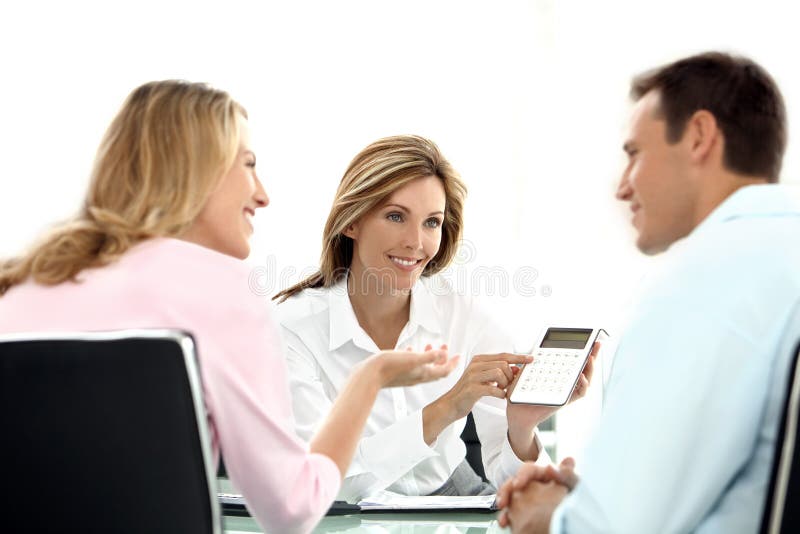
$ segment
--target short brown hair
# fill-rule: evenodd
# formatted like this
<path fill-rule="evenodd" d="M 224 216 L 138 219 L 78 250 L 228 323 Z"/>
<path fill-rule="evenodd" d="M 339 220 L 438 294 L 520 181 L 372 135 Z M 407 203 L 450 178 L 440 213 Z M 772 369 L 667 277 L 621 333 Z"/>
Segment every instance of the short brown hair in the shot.
<path fill-rule="evenodd" d="M 688 120 L 697 110 L 706 110 L 714 116 L 725 138 L 724 164 L 730 171 L 749 176 L 764 176 L 771 182 L 778 181 L 787 140 L 785 107 L 780 91 L 771 76 L 759 65 L 747 58 L 718 52 L 709 52 L 685 58 L 634 77 L 631 86 L 631 98 L 637 101 L 652 90 L 660 93 L 660 114 L 667 121 L 667 142 L 675 143 L 682 138 Z"/>

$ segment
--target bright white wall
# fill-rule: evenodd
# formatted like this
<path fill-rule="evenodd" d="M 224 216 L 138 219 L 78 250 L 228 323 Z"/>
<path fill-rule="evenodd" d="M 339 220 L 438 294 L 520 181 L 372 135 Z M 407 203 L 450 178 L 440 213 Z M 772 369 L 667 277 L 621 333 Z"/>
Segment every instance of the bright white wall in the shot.
<path fill-rule="evenodd" d="M 523 347 L 543 321 L 598 322 L 612 330 L 649 262 L 634 250 L 625 212 L 611 198 L 622 165 L 621 138 L 627 104 L 627 84 L 632 74 L 689 53 L 716 48 L 749 54 L 772 72 L 784 91 L 792 124 L 798 123 L 800 76 L 792 50 L 799 49 L 796 26 L 788 2 L 674 1 L 669 3 L 636 1 L 467 1 L 165 2 L 6 2 L 0 9 L 0 257 L 17 252 L 50 223 L 70 215 L 80 204 L 94 152 L 103 131 L 129 90 L 146 80 L 171 78 L 207 81 L 229 91 L 249 109 L 260 173 L 273 202 L 259 217 L 251 262 L 272 267 L 288 282 L 317 261 L 322 226 L 339 178 L 352 156 L 379 136 L 415 132 L 436 140 L 470 187 L 464 259 L 452 270 L 454 280 L 470 279 L 476 268 L 500 268 L 511 283 L 514 273 L 538 273 L 529 285 L 537 294 L 527 297 L 509 285 L 507 295 L 489 295 L 484 281 L 478 284 L 488 305 L 517 332 Z M 562 421 L 561 454 L 578 452 L 592 418 L 572 407 Z M 790 142 L 784 173 L 787 180 L 798 180 L 797 145 Z"/>

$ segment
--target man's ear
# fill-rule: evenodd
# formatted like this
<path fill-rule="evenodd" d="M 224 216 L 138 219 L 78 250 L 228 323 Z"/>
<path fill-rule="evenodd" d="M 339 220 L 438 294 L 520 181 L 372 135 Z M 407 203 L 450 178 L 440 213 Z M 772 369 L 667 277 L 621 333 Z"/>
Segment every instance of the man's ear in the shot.
<path fill-rule="evenodd" d="M 722 155 L 723 138 L 716 119 L 713 114 L 706 110 L 698 110 L 688 119 L 684 134 L 684 141 L 688 143 L 691 160 L 695 163 L 702 163 L 708 160 L 708 158 L 718 152 L 721 159 Z"/>

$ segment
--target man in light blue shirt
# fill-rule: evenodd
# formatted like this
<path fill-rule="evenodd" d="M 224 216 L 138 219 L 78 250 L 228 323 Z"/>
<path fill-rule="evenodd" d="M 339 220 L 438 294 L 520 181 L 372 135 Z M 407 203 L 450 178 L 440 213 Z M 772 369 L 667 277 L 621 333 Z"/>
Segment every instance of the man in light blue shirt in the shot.
<path fill-rule="evenodd" d="M 635 103 L 624 149 L 629 158 L 616 197 L 630 204 L 639 249 L 650 255 L 669 249 L 662 267 L 648 279 L 617 352 L 601 421 L 586 449 L 578 478 L 569 460 L 558 469 L 527 465 L 500 491 L 501 524 L 510 523 L 515 532 L 586 533 L 756 533 L 760 525 L 786 383 L 791 350 L 800 336 L 796 310 L 800 305 L 800 196 L 794 188 L 777 184 L 786 142 L 785 111 L 780 93 L 767 72 L 748 59 L 716 52 L 687 58 L 635 78 L 631 93 Z"/>

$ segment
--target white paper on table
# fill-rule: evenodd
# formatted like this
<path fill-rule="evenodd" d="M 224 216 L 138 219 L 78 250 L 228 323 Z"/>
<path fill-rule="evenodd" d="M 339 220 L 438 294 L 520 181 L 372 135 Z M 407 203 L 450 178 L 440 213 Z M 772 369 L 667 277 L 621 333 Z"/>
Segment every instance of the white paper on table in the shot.
<path fill-rule="evenodd" d="M 455 510 L 474 509 L 490 511 L 495 510 L 494 504 L 496 498 L 495 494 L 480 496 L 407 496 L 387 491 L 380 491 L 363 499 L 357 503 L 363 510 Z"/>

